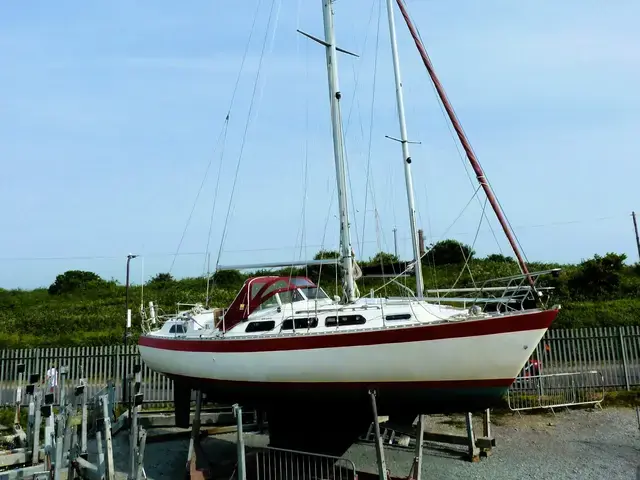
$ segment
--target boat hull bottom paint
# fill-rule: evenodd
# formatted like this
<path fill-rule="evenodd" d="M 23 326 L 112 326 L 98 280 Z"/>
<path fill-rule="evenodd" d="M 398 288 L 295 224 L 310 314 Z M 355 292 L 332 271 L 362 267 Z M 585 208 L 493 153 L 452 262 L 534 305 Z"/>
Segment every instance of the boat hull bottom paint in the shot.
<path fill-rule="evenodd" d="M 177 391 L 187 395 L 190 390 L 200 390 L 207 395 L 209 401 L 225 404 L 237 403 L 247 410 L 255 410 L 266 413 L 271 446 L 340 456 L 366 431 L 373 419 L 369 389 L 375 389 L 378 414 L 388 416 L 396 422 L 411 423 L 418 414 L 454 413 L 475 412 L 500 405 L 513 379 L 442 382 L 367 384 L 330 384 L 272 385 L 268 383 L 222 382 L 201 379 L 172 376 Z M 180 402 L 176 402 L 176 417 L 185 416 L 185 412 L 178 412 Z"/>

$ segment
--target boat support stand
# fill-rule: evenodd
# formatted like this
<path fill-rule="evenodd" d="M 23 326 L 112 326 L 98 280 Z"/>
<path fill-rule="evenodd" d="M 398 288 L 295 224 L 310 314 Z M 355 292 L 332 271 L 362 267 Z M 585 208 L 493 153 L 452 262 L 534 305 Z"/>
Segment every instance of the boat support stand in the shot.
<path fill-rule="evenodd" d="M 370 389 L 369 394 L 372 408 L 375 437 L 375 444 L 377 461 L 379 480 L 389 480 L 390 476 L 386 464 L 384 453 L 383 441 L 381 437 L 378 413 L 377 408 L 376 393 L 377 393 L 375 389 Z"/>
<path fill-rule="evenodd" d="M 376 390 L 374 389 L 368 391 L 371 401 L 373 417 L 373 423 L 375 435 L 375 443 L 378 471 L 379 480 L 391 480 L 390 471 L 387 468 L 384 453 L 384 443 L 380 429 L 380 422 L 377 409 Z M 416 428 L 416 435 L 415 454 L 407 480 L 421 480 L 421 470 L 423 454 L 423 448 L 425 421 L 425 415 L 420 414 L 418 418 L 418 422 Z"/>
<path fill-rule="evenodd" d="M 28 404 L 27 435 L 19 438 L 23 447 L 7 452 L 0 452 L 0 478 L 6 480 L 31 478 L 41 480 L 58 480 L 62 478 L 92 480 L 115 480 L 115 469 L 113 456 L 111 418 L 112 406 L 112 391 L 89 400 L 86 380 L 81 377 L 77 385 L 71 384 L 68 376 L 69 368 L 63 365 L 59 368 L 60 406 L 58 414 L 53 411 L 55 396 L 46 386 L 40 385 L 40 375 L 36 373 L 29 376 L 29 382 L 26 386 L 25 393 Z M 97 450 L 97 460 L 94 464 L 88 460 L 88 443 L 89 429 L 93 430 L 94 426 Z M 19 418 L 22 406 L 22 385 L 19 385 L 17 393 L 17 413 Z M 24 366 L 20 366 L 21 375 L 25 373 Z M 40 430 L 44 430 L 44 439 Z"/>
<path fill-rule="evenodd" d="M 408 480 L 421 480 L 421 470 L 423 454 L 424 435 L 426 415 L 419 414 L 416 429 L 416 437 L 415 454 L 411 468 L 408 476 Z"/>

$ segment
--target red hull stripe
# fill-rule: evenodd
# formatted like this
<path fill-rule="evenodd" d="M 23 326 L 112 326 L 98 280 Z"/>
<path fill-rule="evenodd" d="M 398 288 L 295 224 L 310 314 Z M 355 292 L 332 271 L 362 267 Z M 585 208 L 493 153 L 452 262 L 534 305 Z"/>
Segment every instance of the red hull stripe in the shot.
<path fill-rule="evenodd" d="M 509 388 L 513 382 L 515 378 L 466 380 L 386 382 L 253 382 L 221 380 L 170 375 L 172 379 L 199 386 L 210 385 L 218 389 L 267 389 L 271 392 L 277 390 L 295 390 L 349 391 L 366 389 L 372 387 L 398 389 L 404 391 L 408 390 L 441 389 L 464 389 L 487 388 Z"/>
<path fill-rule="evenodd" d="M 140 336 L 139 345 L 152 348 L 175 351 L 202 352 L 214 353 L 231 352 L 243 353 L 251 352 L 284 351 L 404 343 L 507 333 L 548 328 L 557 315 L 557 309 L 538 312 L 506 316 L 480 320 L 433 324 L 377 330 L 309 335 L 297 335 L 273 337 L 260 337 L 237 339 L 230 337 L 219 339 L 188 340 L 177 338 L 158 338 L 151 336 Z"/>

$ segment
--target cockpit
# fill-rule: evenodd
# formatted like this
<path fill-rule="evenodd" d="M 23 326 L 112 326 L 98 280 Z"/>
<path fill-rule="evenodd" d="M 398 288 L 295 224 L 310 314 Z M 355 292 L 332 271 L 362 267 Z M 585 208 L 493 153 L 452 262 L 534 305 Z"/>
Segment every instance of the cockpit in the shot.
<path fill-rule="evenodd" d="M 224 331 L 228 330 L 238 323 L 248 318 L 250 314 L 259 311 L 279 307 L 302 301 L 326 302 L 331 303 L 330 297 L 319 287 L 306 277 L 255 277 L 247 280 L 238 295 L 225 314 Z"/>

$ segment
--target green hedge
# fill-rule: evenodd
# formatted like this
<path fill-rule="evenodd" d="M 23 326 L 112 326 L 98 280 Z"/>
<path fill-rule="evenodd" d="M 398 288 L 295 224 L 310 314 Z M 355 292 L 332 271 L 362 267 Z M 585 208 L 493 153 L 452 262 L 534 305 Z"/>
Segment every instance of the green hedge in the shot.
<path fill-rule="evenodd" d="M 557 319 L 552 325 L 552 328 L 574 328 L 597 327 L 633 326 L 640 325 L 640 298 L 592 302 L 569 302 L 563 304 Z"/>
<path fill-rule="evenodd" d="M 125 288 L 114 281 L 105 281 L 88 272 L 69 271 L 57 276 L 51 287 L 29 291 L 0 289 L 0 348 L 59 347 L 121 344 L 126 315 L 125 310 Z M 624 256 L 608 254 L 603 257 L 597 256 L 578 265 L 566 265 L 535 263 L 529 265 L 532 271 L 561 267 L 563 272 L 556 278 L 548 277 L 541 284 L 555 287 L 552 303 L 560 303 L 563 307 L 552 328 L 568 328 L 640 325 L 640 265 L 624 265 Z M 473 277 L 458 264 L 433 265 L 425 256 L 424 276 L 426 288 L 450 288 L 457 281 L 456 287 L 479 285 L 487 279 L 518 274 L 516 262 L 500 260 L 499 256 L 491 256 L 487 259 L 472 259 L 469 264 Z M 144 287 L 144 304 L 151 300 L 163 309 L 160 313 L 175 313 L 176 303 L 204 303 L 206 294 L 206 278 L 173 279 L 169 274 L 159 274 Z M 246 277 L 238 272 L 218 272 L 214 278 L 216 285 L 211 294 L 211 305 L 224 307 L 231 303 Z M 304 270 L 285 270 L 268 274 L 299 274 L 308 276 L 323 287 L 330 296 L 339 293 L 339 287 L 335 282 L 336 272 L 333 266 L 315 267 Z M 130 287 L 130 307 L 132 311 L 133 335 L 139 333 L 140 320 L 141 286 Z M 358 285 L 363 296 L 383 285 L 380 279 L 360 279 Z M 379 290 L 377 295 L 389 296 L 405 294 L 401 288 L 392 285 Z M 401 280 L 411 289 L 415 288 L 415 281 L 411 277 Z M 377 258 L 386 261 L 386 256 L 380 254 Z M 395 257 L 389 256 L 388 261 L 396 261 Z"/>

